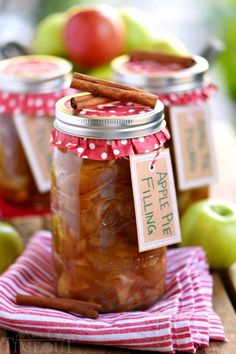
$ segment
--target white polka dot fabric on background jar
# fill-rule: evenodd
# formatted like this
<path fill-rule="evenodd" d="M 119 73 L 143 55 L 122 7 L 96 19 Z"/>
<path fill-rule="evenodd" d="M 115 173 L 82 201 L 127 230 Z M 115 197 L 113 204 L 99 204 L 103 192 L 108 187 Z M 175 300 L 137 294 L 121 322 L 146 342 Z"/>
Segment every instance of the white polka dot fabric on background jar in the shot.
<path fill-rule="evenodd" d="M 55 114 L 55 104 L 58 99 L 68 93 L 70 73 L 72 68 L 71 63 L 63 59 L 50 56 L 41 56 L 27 55 L 4 60 L 0 64 L 0 182 L 0 204 L 1 214 L 5 215 L 5 211 L 15 205 L 39 211 L 49 209 L 50 171 L 50 159 L 48 145 L 48 141 L 53 124 L 53 118 Z"/>
<path fill-rule="evenodd" d="M 69 104 L 71 97 L 66 97 L 59 100 L 56 105 L 56 118 L 51 138 L 53 150 L 51 205 L 53 230 L 54 258 L 57 282 L 57 292 L 60 297 L 75 298 L 96 302 L 102 305 L 102 311 L 124 311 L 147 306 L 162 295 L 165 287 L 165 246 L 139 253 L 136 223 L 129 156 L 156 151 L 155 156 L 170 137 L 163 114 L 164 105 L 158 100 L 154 109 L 133 102 L 115 101 L 74 112 Z"/>
<path fill-rule="evenodd" d="M 141 87 L 150 92 L 157 94 L 165 106 L 165 116 L 172 138 L 169 144 L 175 175 L 178 204 L 180 214 L 195 201 L 209 197 L 209 186 L 216 180 L 215 158 L 212 146 L 212 141 L 210 125 L 210 117 L 208 103 L 209 98 L 215 95 L 216 90 L 216 86 L 208 81 L 208 62 L 200 56 L 178 57 L 155 53 L 135 52 L 128 56 L 121 56 L 112 61 L 113 77 L 114 81 L 123 84 Z"/>

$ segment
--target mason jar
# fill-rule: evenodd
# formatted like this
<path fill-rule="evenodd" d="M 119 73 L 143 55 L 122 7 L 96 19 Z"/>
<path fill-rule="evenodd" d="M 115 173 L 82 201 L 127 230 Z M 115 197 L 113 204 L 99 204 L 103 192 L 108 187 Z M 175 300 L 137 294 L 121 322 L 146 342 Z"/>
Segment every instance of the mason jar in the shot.
<path fill-rule="evenodd" d="M 166 247 L 160 247 L 139 252 L 135 211 L 131 179 L 130 160 L 131 156 L 141 156 L 153 151 L 155 156 L 170 137 L 163 114 L 164 105 L 159 100 L 154 110 L 131 102 L 116 101 L 88 108 L 75 113 L 70 106 L 70 96 L 59 100 L 56 105 L 56 113 L 55 128 L 52 133 L 51 142 L 53 149 L 51 205 L 53 232 L 53 252 L 58 296 L 95 302 L 101 304 L 103 312 L 116 311 L 123 311 L 142 308 L 153 303 L 162 296 L 165 288 L 166 258 Z"/>
<path fill-rule="evenodd" d="M 55 114 L 54 106 L 56 101 L 65 94 L 65 89 L 69 87 L 69 75 L 72 67 L 71 63 L 63 59 L 51 56 L 27 55 L 4 60 L 0 62 L 0 194 L 6 202 L 14 205 L 31 207 L 37 209 L 47 209 L 50 205 L 50 156 L 48 146 L 48 141 L 53 124 L 53 118 Z"/>
<path fill-rule="evenodd" d="M 168 145 L 170 149 L 174 168 L 178 205 L 180 216 L 193 203 L 199 200 L 209 198 L 210 184 L 214 182 L 216 178 L 216 172 L 214 151 L 212 142 L 210 120 L 209 98 L 215 94 L 216 89 L 215 85 L 209 82 L 208 73 L 209 66 L 207 61 L 203 57 L 197 56 L 192 56 L 184 58 L 155 53 L 149 55 L 137 52 L 134 56 L 121 56 L 112 61 L 113 77 L 115 82 L 141 87 L 150 92 L 157 94 L 165 106 L 165 116 L 172 138 Z"/>

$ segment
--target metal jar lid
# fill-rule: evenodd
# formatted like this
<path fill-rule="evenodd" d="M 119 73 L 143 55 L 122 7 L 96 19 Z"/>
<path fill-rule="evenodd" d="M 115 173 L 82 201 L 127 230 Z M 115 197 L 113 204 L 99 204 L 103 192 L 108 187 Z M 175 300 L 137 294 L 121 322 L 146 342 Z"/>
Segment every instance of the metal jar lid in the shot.
<path fill-rule="evenodd" d="M 69 75 L 72 69 L 72 64 L 67 60 L 52 56 L 36 55 L 28 55 L 24 56 L 20 56 L 0 61 L 0 90 L 3 90 L 7 92 L 18 93 L 43 93 L 56 91 L 64 87 L 69 79 Z"/>
<path fill-rule="evenodd" d="M 201 86 L 207 81 L 207 74 L 209 67 L 207 60 L 199 56 L 189 56 L 193 61 L 193 65 L 189 67 L 181 69 L 177 71 L 170 71 L 142 72 L 134 72 L 129 68 L 127 68 L 125 64 L 129 62 L 129 56 L 125 55 L 117 58 L 112 61 L 113 80 L 119 83 L 125 84 L 138 87 L 143 87 L 148 91 L 160 94 L 176 93 L 191 90 Z"/>
<path fill-rule="evenodd" d="M 71 98 L 88 94 L 86 93 L 82 93 L 64 97 L 57 101 L 56 106 L 56 117 L 54 125 L 57 130 L 72 136 L 88 138 L 105 139 L 123 139 L 136 138 L 150 135 L 163 129 L 166 125 L 164 117 L 164 106 L 162 102 L 158 100 L 155 108 L 151 111 L 140 114 L 114 117 L 115 116 L 89 116 L 80 114 L 75 114 L 69 103 Z"/>

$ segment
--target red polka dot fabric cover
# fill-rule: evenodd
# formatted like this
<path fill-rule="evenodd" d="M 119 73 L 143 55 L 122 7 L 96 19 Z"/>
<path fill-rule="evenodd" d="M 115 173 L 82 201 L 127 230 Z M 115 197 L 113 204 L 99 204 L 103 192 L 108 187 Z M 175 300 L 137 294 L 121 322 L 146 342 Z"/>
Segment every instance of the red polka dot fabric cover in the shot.
<path fill-rule="evenodd" d="M 165 106 L 179 105 L 196 104 L 203 102 L 214 96 L 217 90 L 217 86 L 211 83 L 209 84 L 208 84 L 190 91 L 185 92 L 181 92 L 169 94 L 159 94 L 159 97 Z"/>
<path fill-rule="evenodd" d="M 55 129 L 52 131 L 50 144 L 58 148 L 65 148 L 75 154 L 80 158 L 98 160 L 109 160 L 127 157 L 134 154 L 139 154 L 151 152 L 158 149 L 163 146 L 166 141 L 170 139 L 170 135 L 168 130 L 166 127 L 158 132 L 148 136 L 130 139 L 112 140 L 106 140 L 77 137 L 69 135 Z M 152 110 L 151 109 L 132 102 L 125 102 L 115 101 L 113 102 L 84 109 L 80 111 L 80 115 L 92 117 L 93 116 L 112 117 L 136 115 L 145 113 Z"/>
<path fill-rule="evenodd" d="M 133 102 L 125 101 L 114 101 L 104 104 L 100 104 L 96 106 L 82 109 L 79 113 L 81 115 L 91 117 L 112 117 L 110 118 L 116 117 L 129 116 L 143 114 L 149 112 L 151 113 L 153 110 L 152 108 L 138 104 Z M 70 104 L 67 100 L 66 104 L 70 109 Z"/>
<path fill-rule="evenodd" d="M 42 93 L 31 93 L 23 94 L 0 91 L 0 114 L 10 115 L 17 114 L 21 114 L 21 113 L 32 116 L 55 116 L 55 104 L 58 99 L 66 95 L 73 94 L 74 90 L 67 88 L 56 92 Z"/>

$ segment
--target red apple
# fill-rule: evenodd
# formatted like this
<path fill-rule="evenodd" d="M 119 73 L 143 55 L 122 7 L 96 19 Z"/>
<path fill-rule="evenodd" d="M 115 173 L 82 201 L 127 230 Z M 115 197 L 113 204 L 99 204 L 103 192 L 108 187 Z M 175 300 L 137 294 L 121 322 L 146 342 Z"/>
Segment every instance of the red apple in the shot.
<path fill-rule="evenodd" d="M 125 28 L 121 17 L 116 9 L 108 5 L 101 5 L 94 7 L 81 9 L 77 12 L 72 14 L 66 23 L 64 29 L 65 42 L 68 54 L 70 58 L 79 68 L 86 69 L 91 68 L 105 64 L 117 56 L 121 54 L 124 48 L 125 38 Z"/>

